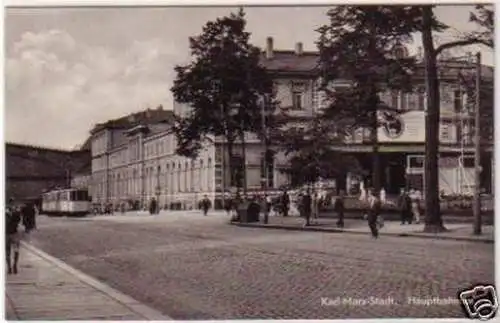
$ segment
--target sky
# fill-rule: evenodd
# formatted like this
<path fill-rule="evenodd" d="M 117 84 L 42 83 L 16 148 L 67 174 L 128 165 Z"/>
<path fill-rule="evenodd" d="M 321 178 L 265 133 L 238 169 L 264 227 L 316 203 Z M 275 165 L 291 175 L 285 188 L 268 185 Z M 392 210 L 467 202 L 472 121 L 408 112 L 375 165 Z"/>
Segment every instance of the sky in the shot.
<path fill-rule="evenodd" d="M 188 37 L 199 34 L 207 21 L 229 14 L 238 8 L 224 7 L 95 7 L 33 8 L 5 8 L 5 141 L 55 148 L 72 149 L 84 142 L 95 124 L 160 105 L 167 109 L 172 109 L 172 98 L 169 90 L 175 77 L 174 65 L 189 63 Z M 267 36 L 273 37 L 275 49 L 293 49 L 296 42 L 303 42 L 305 51 L 316 50 L 315 43 L 317 37 L 316 28 L 327 22 L 326 15 L 327 7 L 245 7 L 248 22 L 247 29 L 252 34 L 250 42 L 264 49 Z M 436 14 L 440 20 L 452 27 L 449 32 L 436 38 L 436 43 L 453 40 L 457 33 L 474 30 L 475 26 L 468 22 L 470 6 L 442 6 L 435 9 Z M 487 49 L 471 46 L 461 52 L 482 50 L 484 64 L 494 65 L 493 52 Z M 412 51 L 419 47 L 420 36 L 416 35 Z"/>

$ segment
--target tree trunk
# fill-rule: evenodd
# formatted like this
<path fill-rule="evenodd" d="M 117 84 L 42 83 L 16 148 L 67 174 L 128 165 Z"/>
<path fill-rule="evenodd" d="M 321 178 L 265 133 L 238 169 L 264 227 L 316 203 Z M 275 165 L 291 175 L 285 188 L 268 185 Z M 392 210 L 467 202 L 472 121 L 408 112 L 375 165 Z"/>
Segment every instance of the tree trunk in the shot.
<path fill-rule="evenodd" d="M 425 215 L 425 232 L 441 232 L 446 231 L 442 221 L 439 199 L 439 183 L 438 179 L 439 173 L 438 163 L 439 145 L 440 107 L 440 93 L 435 51 L 433 42 L 431 21 L 432 21 L 432 6 L 424 6 L 422 10 L 423 18 L 423 23 L 422 38 L 424 54 L 427 95 L 427 109 L 425 119 L 425 133 L 426 137 L 425 148 L 425 173 L 424 177 Z"/>
<path fill-rule="evenodd" d="M 241 139 L 242 155 L 243 176 L 242 180 L 243 192 L 246 197 L 247 189 L 247 171 L 246 164 L 246 144 L 244 132 L 241 134 L 240 135 Z"/>
<path fill-rule="evenodd" d="M 381 187 L 380 160 L 379 146 L 378 137 L 378 109 L 377 108 L 372 112 L 371 123 L 370 136 L 370 140 L 372 144 L 372 162 L 373 160 L 372 168 L 372 172 L 371 185 L 375 193 L 379 195 Z M 378 106 L 378 94 L 376 93 L 376 89 L 373 89 L 371 106 L 376 107 Z"/>

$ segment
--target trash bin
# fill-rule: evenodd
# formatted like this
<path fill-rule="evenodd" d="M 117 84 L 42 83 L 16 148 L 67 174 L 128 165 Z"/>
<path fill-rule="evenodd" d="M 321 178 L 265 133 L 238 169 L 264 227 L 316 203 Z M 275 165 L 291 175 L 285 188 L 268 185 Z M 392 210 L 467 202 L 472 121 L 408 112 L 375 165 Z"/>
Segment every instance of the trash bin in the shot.
<path fill-rule="evenodd" d="M 246 202 L 242 203 L 238 209 L 238 213 L 240 220 L 240 222 L 245 223 L 259 222 L 260 212 L 260 205 L 257 203 L 253 201 L 249 202 Z"/>
<path fill-rule="evenodd" d="M 248 223 L 247 211 L 249 202 L 242 202 L 238 204 L 236 208 L 237 218 L 241 223 Z"/>

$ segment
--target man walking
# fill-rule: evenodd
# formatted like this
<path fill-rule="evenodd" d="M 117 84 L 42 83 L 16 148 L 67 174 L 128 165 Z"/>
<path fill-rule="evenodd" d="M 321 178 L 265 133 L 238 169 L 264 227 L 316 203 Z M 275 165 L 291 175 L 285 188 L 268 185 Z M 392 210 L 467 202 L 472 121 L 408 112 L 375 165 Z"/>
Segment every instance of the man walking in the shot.
<path fill-rule="evenodd" d="M 282 195 L 281 202 L 283 215 L 284 217 L 288 216 L 289 207 L 290 203 L 290 199 L 288 194 L 286 190 L 284 190 Z"/>
<path fill-rule="evenodd" d="M 207 216 L 209 210 L 211 206 L 211 203 L 207 196 L 208 195 L 204 195 L 204 197 L 201 202 L 201 207 L 204 216 Z"/>
<path fill-rule="evenodd" d="M 18 274 L 18 267 L 20 243 L 20 238 L 18 230 L 19 225 L 21 222 L 21 211 L 19 207 L 14 205 L 14 200 L 11 198 L 6 209 L 6 261 L 8 272 L 8 274 Z M 11 252 L 14 251 L 14 262 L 12 267 L 11 256 Z"/>
<path fill-rule="evenodd" d="M 378 238 L 378 226 L 377 222 L 381 207 L 379 198 L 377 197 L 377 193 L 370 189 L 368 193 L 368 224 L 373 238 Z"/>
<path fill-rule="evenodd" d="M 305 193 L 302 198 L 302 210 L 306 221 L 305 222 L 304 226 L 310 226 L 310 221 L 312 204 L 312 200 L 309 189 L 305 192 Z"/>
<path fill-rule="evenodd" d="M 345 208 L 344 199 L 344 191 L 340 189 L 339 195 L 335 200 L 334 205 L 334 209 L 338 216 L 337 226 L 340 228 L 344 228 L 344 212 Z"/>
<path fill-rule="evenodd" d="M 412 208 L 411 204 L 412 204 L 410 196 L 408 194 L 404 188 L 402 188 L 401 191 L 398 201 L 398 205 L 400 209 L 401 220 L 401 224 L 404 225 L 407 221 L 409 225 L 410 224 L 412 223 L 412 217 L 413 219 L 411 208 Z"/>

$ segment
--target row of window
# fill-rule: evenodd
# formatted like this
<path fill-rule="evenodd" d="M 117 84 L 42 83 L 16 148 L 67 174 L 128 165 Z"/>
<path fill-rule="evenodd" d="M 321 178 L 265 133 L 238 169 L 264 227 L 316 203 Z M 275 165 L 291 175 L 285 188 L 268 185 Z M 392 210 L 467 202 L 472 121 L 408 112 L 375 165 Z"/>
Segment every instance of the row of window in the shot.
<path fill-rule="evenodd" d="M 175 149 L 175 145 L 176 145 L 174 136 L 168 135 L 161 139 L 157 139 L 153 141 L 148 142 L 144 144 L 144 153 L 146 158 L 157 156 L 169 153 L 173 153 Z"/>
<path fill-rule="evenodd" d="M 474 168 L 475 166 L 474 160 L 474 156 L 464 156 L 462 157 L 458 157 L 458 159 L 452 158 L 444 158 L 440 159 L 440 165 L 445 166 L 450 166 L 454 165 L 456 166 L 461 165 L 466 168 Z M 408 168 L 412 170 L 419 169 L 424 169 L 425 165 L 424 164 L 425 160 L 425 156 L 408 156 Z"/>
<path fill-rule="evenodd" d="M 422 111 L 426 110 L 427 104 L 427 94 L 423 88 L 418 88 L 414 93 L 403 93 L 399 91 L 388 91 L 381 94 L 380 97 L 383 102 L 392 107 L 404 111 Z M 450 110 L 456 113 L 459 113 L 471 108 L 470 99 L 463 90 L 450 88 L 449 86 L 444 86 L 440 88 L 442 110 Z M 292 110 L 302 110 L 304 107 L 304 100 L 306 93 L 306 88 L 305 83 L 292 83 L 291 90 Z M 325 94 L 318 90 L 317 86 L 313 86 L 311 93 L 312 95 L 312 101 L 314 108 L 319 109 L 324 108 L 324 104 Z"/>
<path fill-rule="evenodd" d="M 48 202 L 57 201 L 87 201 L 89 200 L 89 196 L 87 191 L 85 190 L 73 190 L 73 191 L 51 192 L 44 194 L 43 199 L 43 200 Z"/>

